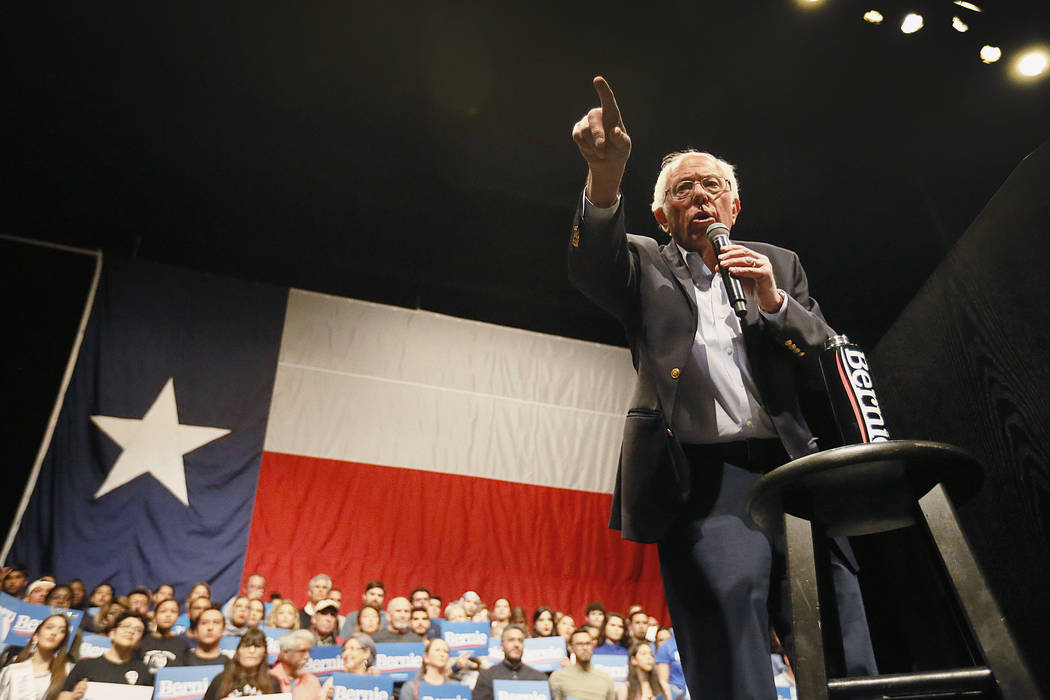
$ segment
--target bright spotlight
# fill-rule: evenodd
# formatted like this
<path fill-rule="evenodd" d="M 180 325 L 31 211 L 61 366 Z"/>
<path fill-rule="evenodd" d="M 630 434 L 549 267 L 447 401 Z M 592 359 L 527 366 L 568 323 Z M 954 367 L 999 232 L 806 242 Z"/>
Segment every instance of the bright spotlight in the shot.
<path fill-rule="evenodd" d="M 911 34 L 920 30 L 923 26 L 923 17 L 915 13 L 909 13 L 904 18 L 901 25 L 901 31 L 906 34 Z"/>
<path fill-rule="evenodd" d="M 1000 48 L 988 45 L 984 45 L 980 51 L 980 58 L 984 63 L 989 64 L 996 62 L 1001 58 L 1002 53 Z"/>
<path fill-rule="evenodd" d="M 1015 64 L 1017 72 L 1023 76 L 1029 78 L 1042 75 L 1047 72 L 1048 65 L 1050 64 L 1046 50 L 1031 50 L 1022 54 L 1018 59 Z"/>
<path fill-rule="evenodd" d="M 954 0 L 954 4 L 964 8 L 978 13 L 982 12 L 981 8 L 974 4 L 963 0 Z"/>
<path fill-rule="evenodd" d="M 952 26 L 956 31 L 961 32 L 966 32 L 969 28 L 959 17 L 955 16 L 952 19 Z"/>
<path fill-rule="evenodd" d="M 863 19 L 868 22 L 874 24 L 880 24 L 884 19 L 882 14 L 876 10 L 870 10 L 863 15 Z"/>
<path fill-rule="evenodd" d="M 819 6 L 823 4 L 824 0 L 795 0 L 795 4 L 800 7 L 804 9 L 811 9 Z"/>

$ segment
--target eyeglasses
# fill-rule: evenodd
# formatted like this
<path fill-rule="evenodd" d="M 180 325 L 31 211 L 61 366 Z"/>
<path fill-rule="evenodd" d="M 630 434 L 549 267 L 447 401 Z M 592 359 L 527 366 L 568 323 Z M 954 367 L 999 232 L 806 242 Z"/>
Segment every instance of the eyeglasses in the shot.
<path fill-rule="evenodd" d="M 137 634 L 143 634 L 145 630 L 143 626 L 139 625 L 131 624 L 120 624 L 115 629 L 124 631 L 128 631 Z"/>
<path fill-rule="evenodd" d="M 698 185 L 710 196 L 715 197 L 730 189 L 729 183 L 726 178 L 716 175 L 706 175 L 697 180 L 683 180 L 666 190 L 674 199 L 681 200 L 691 196 Z"/>

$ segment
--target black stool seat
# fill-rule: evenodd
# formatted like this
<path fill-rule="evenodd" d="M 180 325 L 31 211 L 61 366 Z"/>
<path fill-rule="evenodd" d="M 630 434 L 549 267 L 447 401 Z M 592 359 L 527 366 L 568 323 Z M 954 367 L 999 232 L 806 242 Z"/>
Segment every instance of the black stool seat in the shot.
<path fill-rule="evenodd" d="M 749 516 L 763 528 L 785 531 L 793 624 L 795 674 L 799 699 L 927 697 L 989 696 L 1033 700 L 1041 697 L 993 598 L 958 521 L 948 490 L 961 502 L 977 494 L 983 479 L 981 465 L 961 448 L 937 442 L 894 440 L 868 444 L 849 445 L 799 458 L 768 472 L 752 486 L 748 502 Z M 829 665 L 843 668 L 841 640 L 832 595 L 828 537 L 883 532 L 918 523 L 924 525 L 935 546 L 986 666 L 866 677 L 829 677 Z"/>
<path fill-rule="evenodd" d="M 893 440 L 875 443 L 850 445 L 816 453 L 794 460 L 764 475 L 752 488 L 748 505 L 749 514 L 756 523 L 765 528 L 780 529 L 784 512 L 822 526 L 829 536 L 848 536 L 876 533 L 900 528 L 917 523 L 916 502 L 938 483 L 946 484 L 956 502 L 965 502 L 979 491 L 983 478 L 983 471 L 979 463 L 961 448 L 943 443 L 907 440 Z"/>

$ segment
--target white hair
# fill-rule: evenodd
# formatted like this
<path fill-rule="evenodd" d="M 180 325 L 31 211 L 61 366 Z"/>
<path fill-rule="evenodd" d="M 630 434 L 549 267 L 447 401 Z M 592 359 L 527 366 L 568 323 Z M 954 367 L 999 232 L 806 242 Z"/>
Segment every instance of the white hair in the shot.
<path fill-rule="evenodd" d="M 281 636 L 278 641 L 280 650 L 283 652 L 294 649 L 297 640 L 305 641 L 312 645 L 315 641 L 312 633 L 306 630 L 296 630 L 288 633 Z"/>
<path fill-rule="evenodd" d="M 691 149 L 669 153 L 661 160 L 661 169 L 655 184 L 651 209 L 654 213 L 660 209 L 668 214 L 668 205 L 666 199 L 666 193 L 669 186 L 669 177 L 671 172 L 684 158 L 692 156 L 705 156 L 714 160 L 722 176 L 726 178 L 733 196 L 739 199 L 740 192 L 734 166 L 726 161 L 712 154 Z M 665 226 L 661 225 L 662 229 L 667 230 Z"/>
<path fill-rule="evenodd" d="M 332 585 L 332 581 L 331 577 L 323 573 L 319 573 L 310 579 L 308 585 L 313 586 L 317 582 L 323 580 L 327 581 L 328 585 L 330 586 Z"/>

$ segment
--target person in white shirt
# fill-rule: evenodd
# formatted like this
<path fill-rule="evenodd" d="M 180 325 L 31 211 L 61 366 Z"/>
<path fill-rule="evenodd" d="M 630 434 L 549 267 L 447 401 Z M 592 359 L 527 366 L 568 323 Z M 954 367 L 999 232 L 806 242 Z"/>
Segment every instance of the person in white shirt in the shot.
<path fill-rule="evenodd" d="M 56 695 L 64 682 L 71 666 L 67 661 L 65 647 L 69 634 L 69 622 L 63 614 L 55 614 L 43 620 L 34 632 L 29 643 L 16 657 L 13 663 L 0 671 L 0 700 L 39 700 Z"/>

